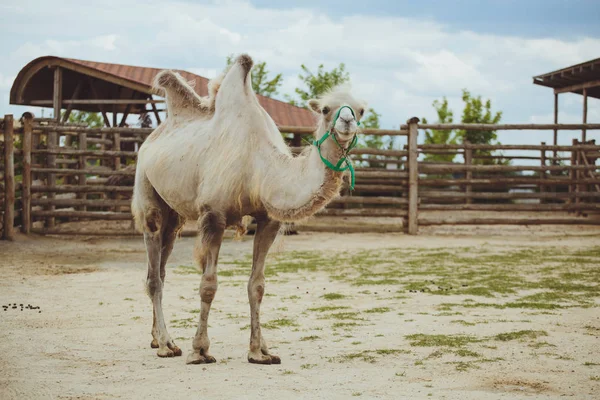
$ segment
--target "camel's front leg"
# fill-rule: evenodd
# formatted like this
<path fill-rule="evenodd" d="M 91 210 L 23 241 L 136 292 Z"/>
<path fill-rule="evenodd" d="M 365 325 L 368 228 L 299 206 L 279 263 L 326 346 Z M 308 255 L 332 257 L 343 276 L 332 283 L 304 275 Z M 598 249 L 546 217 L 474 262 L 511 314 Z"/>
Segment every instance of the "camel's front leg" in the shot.
<path fill-rule="evenodd" d="M 281 360 L 278 356 L 270 354 L 265 341 L 262 336 L 260 324 L 260 307 L 264 293 L 265 283 L 264 272 L 266 256 L 277 235 L 279 229 L 280 223 L 264 217 L 262 218 L 257 218 L 257 227 L 254 240 L 253 259 L 252 271 L 248 286 L 248 293 L 251 315 L 251 326 L 250 349 L 248 356 L 249 363 L 268 364 L 280 364 Z"/>
<path fill-rule="evenodd" d="M 210 343 L 207 332 L 208 318 L 211 305 L 217 290 L 217 264 L 219 252 L 225 228 L 226 220 L 222 215 L 209 211 L 202 216 L 199 222 L 199 226 L 200 236 L 197 243 L 196 252 L 196 256 L 202 268 L 203 274 L 200 286 L 201 308 L 198 327 L 192 344 L 193 350 L 187 357 L 187 364 L 215 363 L 215 358 L 208 353 Z"/>

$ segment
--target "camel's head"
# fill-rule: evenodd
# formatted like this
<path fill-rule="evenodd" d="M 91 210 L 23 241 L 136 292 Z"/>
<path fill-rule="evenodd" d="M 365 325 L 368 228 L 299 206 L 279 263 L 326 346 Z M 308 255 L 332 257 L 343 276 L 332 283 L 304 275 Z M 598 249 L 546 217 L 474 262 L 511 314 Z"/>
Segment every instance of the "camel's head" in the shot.
<path fill-rule="evenodd" d="M 318 99 L 311 99 L 308 103 L 311 110 L 319 116 L 319 128 L 316 134 L 322 134 L 322 131 L 330 131 L 336 138 L 342 147 L 347 147 L 355 136 L 359 131 L 360 120 L 364 115 L 366 108 L 366 104 L 354 98 L 347 88 L 341 88 L 337 87 Z"/>

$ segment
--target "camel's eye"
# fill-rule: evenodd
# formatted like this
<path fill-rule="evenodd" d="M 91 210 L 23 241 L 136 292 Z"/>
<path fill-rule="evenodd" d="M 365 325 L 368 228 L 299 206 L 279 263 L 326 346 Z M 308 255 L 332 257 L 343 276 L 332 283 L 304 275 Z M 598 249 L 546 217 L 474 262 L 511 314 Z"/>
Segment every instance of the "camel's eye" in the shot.
<path fill-rule="evenodd" d="M 362 117 L 364 115 L 364 111 L 366 110 L 362 109 L 360 111 L 360 116 Z"/>
<path fill-rule="evenodd" d="M 324 106 L 326 107 L 323 107 L 322 112 L 324 114 L 328 114 L 330 112 L 330 108 L 328 106 Z"/>

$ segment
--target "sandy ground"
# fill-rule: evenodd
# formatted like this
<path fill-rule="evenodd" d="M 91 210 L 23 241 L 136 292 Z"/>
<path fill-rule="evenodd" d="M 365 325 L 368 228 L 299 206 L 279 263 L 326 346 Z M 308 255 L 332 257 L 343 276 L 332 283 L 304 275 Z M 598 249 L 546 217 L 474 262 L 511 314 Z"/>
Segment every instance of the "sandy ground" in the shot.
<path fill-rule="evenodd" d="M 282 365 L 258 366 L 247 363 L 249 313 L 244 276 L 219 276 L 219 288 L 210 317 L 211 351 L 218 363 L 209 365 L 185 365 L 197 319 L 199 275 L 176 273 L 182 265 L 191 266 L 194 238 L 179 238 L 169 262 L 163 303 L 171 335 L 183 350 L 185 356 L 163 360 L 150 348 L 151 304 L 144 291 L 145 251 L 141 238 L 103 239 L 99 238 L 19 237 L 15 243 L 0 242 L 0 305 L 17 304 L 17 308 L 0 311 L 0 399 L 52 398 L 57 399 L 210 399 L 298 398 L 302 399 L 383 398 L 508 399 L 600 398 L 600 366 L 584 366 L 584 362 L 600 363 L 600 315 L 598 305 L 587 308 L 572 308 L 555 313 L 534 313 L 521 309 L 480 309 L 465 312 L 465 319 L 485 318 L 491 322 L 470 327 L 450 323 L 451 317 L 436 315 L 436 307 L 443 302 L 462 300 L 456 296 L 393 296 L 398 287 L 381 285 L 356 287 L 320 271 L 291 273 L 267 280 L 267 293 L 262 308 L 263 322 L 291 318 L 296 324 L 263 330 L 273 352 L 281 356 Z M 553 249 L 559 246 L 586 249 L 600 245 L 599 227 L 555 227 L 427 228 L 417 237 L 400 234 L 340 234 L 306 233 L 287 237 L 276 248 L 284 256 L 294 251 L 326 251 L 334 256 L 363 250 L 396 249 L 454 249 L 483 246 L 501 251 L 522 246 Z M 489 351 L 501 361 L 480 364 L 463 372 L 454 367 L 452 358 L 428 359 L 431 348 L 412 348 L 405 336 L 416 333 L 489 335 L 521 329 L 539 329 L 548 332 L 547 342 L 556 347 L 560 357 L 533 357 L 527 343 L 516 341 Z M 332 305 L 322 297 L 324 293 L 340 293 L 346 296 L 333 304 L 359 311 L 384 306 L 393 311 L 380 314 L 368 314 L 368 321 L 351 330 L 332 329 L 332 321 L 320 319 L 320 314 L 307 309 Z M 240 241 L 227 240 L 221 251 L 222 271 L 240 267 L 233 262 L 246 259 L 253 249 L 250 236 Z M 374 355 L 367 360 L 346 355 L 359 353 Z M 393 354 L 380 355 L 376 349 L 394 349 Z"/>

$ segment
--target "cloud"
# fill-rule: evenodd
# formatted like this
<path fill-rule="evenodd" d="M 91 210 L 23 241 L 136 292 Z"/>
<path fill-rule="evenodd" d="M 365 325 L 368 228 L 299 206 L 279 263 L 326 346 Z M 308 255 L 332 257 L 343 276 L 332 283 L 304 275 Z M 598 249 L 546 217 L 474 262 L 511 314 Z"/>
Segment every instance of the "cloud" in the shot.
<path fill-rule="evenodd" d="M 0 37 L 10 38 L 6 48 L 11 54 L 0 66 L 0 95 L 9 91 L 7 80 L 35 57 L 50 54 L 68 57 L 146 66 L 185 69 L 210 78 L 223 69 L 226 55 L 247 52 L 258 61 L 266 61 L 272 74 L 283 72 L 284 80 L 279 93 L 292 95 L 299 82 L 300 64 L 306 64 L 312 71 L 321 64 L 330 69 L 344 62 L 351 74 L 354 90 L 382 115 L 382 124 L 387 127 L 396 126 L 412 116 L 436 118 L 431 104 L 436 99 L 446 95 L 456 116 L 460 115 L 462 104 L 460 97 L 461 89 L 467 88 L 475 95 L 491 98 L 495 109 L 504 110 L 504 122 L 523 122 L 541 118 L 552 111 L 552 90 L 531 84 L 531 76 L 597 57 L 600 52 L 600 39 L 574 36 L 567 38 L 525 38 L 515 35 L 498 35 L 452 30 L 439 21 L 389 15 L 328 15 L 317 9 L 303 8 L 259 8 L 246 1 L 234 1 L 202 3 L 166 0 L 145 0 L 89 2 L 83 7 L 79 1 L 66 0 L 59 10 L 50 2 L 22 0 L 17 7 L 2 7 L 8 22 L 0 26 Z M 561 112 L 574 115 L 581 112 L 576 100 L 567 99 L 561 105 Z M 22 20 L 21 9 L 28 10 L 28 36 L 22 36 L 22 26 L 14 21 Z M 3 111 L 8 109 L 4 102 L 0 107 Z"/>

